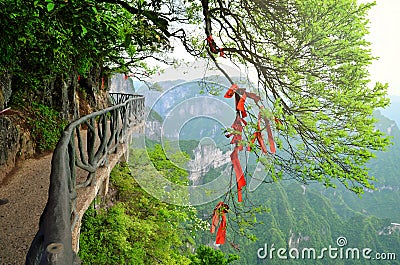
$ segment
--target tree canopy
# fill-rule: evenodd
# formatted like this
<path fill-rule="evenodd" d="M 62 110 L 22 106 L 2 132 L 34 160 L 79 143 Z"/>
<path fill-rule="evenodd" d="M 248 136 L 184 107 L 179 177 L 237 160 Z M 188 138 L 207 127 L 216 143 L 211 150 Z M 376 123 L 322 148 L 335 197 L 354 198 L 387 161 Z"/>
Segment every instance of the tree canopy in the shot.
<path fill-rule="evenodd" d="M 373 155 L 373 151 L 384 149 L 390 142 L 380 131 L 374 129 L 373 110 L 387 105 L 386 85 L 369 86 L 368 66 L 374 58 L 365 37 L 368 32 L 367 12 L 373 4 L 359 4 L 354 0 L 283 0 L 269 1 L 175 0 L 171 1 L 157 0 L 99 0 L 57 0 L 15 1 L 7 0 L 0 3 L 0 19 L 3 26 L 0 38 L 0 72 L 10 74 L 14 83 L 20 87 L 42 89 L 47 81 L 58 76 L 84 75 L 96 67 L 101 67 L 105 75 L 118 72 L 148 75 L 152 72 L 142 60 L 152 58 L 168 63 L 173 63 L 164 55 L 172 49 L 172 39 L 180 40 L 191 55 L 211 59 L 218 64 L 220 55 L 237 64 L 243 65 L 258 74 L 257 86 L 252 90 L 262 98 L 253 108 L 248 121 L 256 130 L 258 107 L 264 118 L 278 121 L 271 124 L 277 146 L 276 154 L 263 154 L 255 149 L 261 161 L 271 168 L 269 176 L 272 181 L 288 176 L 303 182 L 318 181 L 327 186 L 334 186 L 337 180 L 356 193 L 362 193 L 364 188 L 374 188 L 365 164 Z M 247 101 L 246 106 L 250 109 L 251 103 Z M 199 32 L 192 28 L 203 28 Z"/>
<path fill-rule="evenodd" d="M 271 119 L 276 118 L 281 122 L 274 124 L 279 152 L 273 157 L 271 179 L 278 179 L 284 176 L 290 176 L 303 182 L 314 181 L 322 182 L 325 186 L 335 186 L 335 178 L 355 193 L 362 193 L 364 188 L 372 187 L 365 164 L 373 155 L 371 151 L 383 149 L 388 143 L 388 139 L 380 132 L 374 129 L 373 109 L 387 105 L 386 85 L 377 84 L 372 88 L 368 87 L 369 79 L 368 66 L 373 59 L 364 36 L 368 33 L 366 13 L 372 5 L 359 5 L 354 1 L 347 0 L 333 1 L 207 1 L 202 1 L 206 35 L 213 34 L 227 57 L 238 63 L 244 64 L 257 72 L 258 78 L 257 90 L 267 111 L 263 114 Z"/>

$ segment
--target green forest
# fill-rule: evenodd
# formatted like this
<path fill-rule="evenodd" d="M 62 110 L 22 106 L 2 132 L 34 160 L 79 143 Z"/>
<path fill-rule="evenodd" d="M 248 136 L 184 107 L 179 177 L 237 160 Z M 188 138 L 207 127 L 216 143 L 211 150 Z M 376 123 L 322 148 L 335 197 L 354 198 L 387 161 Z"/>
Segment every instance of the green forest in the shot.
<path fill-rule="evenodd" d="M 204 245 L 197 246 L 194 254 L 196 232 L 206 230 L 209 223 L 198 218 L 196 208 L 170 205 L 160 201 L 144 191 L 136 182 L 134 176 L 136 174 L 146 174 L 145 169 L 146 165 L 140 159 L 144 154 L 145 150 L 132 150 L 137 166 L 134 170 L 123 164 L 114 168 L 111 174 L 111 181 L 113 186 L 106 201 L 96 203 L 100 206 L 106 206 L 96 210 L 94 206 L 86 212 L 81 230 L 80 250 L 79 254 L 84 264 L 191 264 L 226 264 L 238 259 L 238 254 L 225 254 L 221 251 Z M 159 144 L 150 153 L 151 158 L 160 169 L 168 173 L 168 177 L 177 181 L 186 181 L 187 173 L 168 160 L 162 150 Z"/>
<path fill-rule="evenodd" d="M 211 219 L 211 210 L 216 202 L 195 207 L 191 206 L 174 206 L 157 200 L 141 188 L 135 181 L 135 174 L 146 174 L 146 150 L 131 149 L 131 166 L 123 165 L 114 168 L 111 177 L 113 187 L 106 201 L 99 201 L 86 213 L 81 233 L 80 256 L 85 264 L 183 264 L 361 264 L 365 264 L 366 260 L 361 254 L 331 258 L 326 254 L 324 258 L 318 258 L 321 249 L 330 247 L 338 249 L 337 240 L 344 237 L 348 243 L 343 249 L 360 249 L 369 248 L 373 250 L 371 256 L 377 253 L 386 253 L 393 256 L 389 261 L 375 260 L 368 260 L 368 264 L 398 264 L 395 258 L 400 247 L 400 231 L 390 226 L 400 218 L 398 208 L 399 193 L 392 190 L 364 194 L 361 198 L 343 188 L 327 189 L 315 183 L 305 186 L 293 181 L 264 184 L 255 191 L 246 193 L 246 202 L 228 215 L 227 243 L 216 249 L 214 245 L 215 235 L 208 232 Z M 399 158 L 400 131 L 397 126 L 392 134 L 394 145 L 388 151 L 377 154 L 377 158 L 370 163 L 371 171 L 380 180 L 377 184 L 378 189 L 388 185 L 398 189 L 398 173 L 395 166 Z M 168 177 L 180 182 L 186 182 L 188 173 L 178 167 L 166 157 L 161 145 L 150 141 L 149 145 L 151 162 Z M 315 256 L 298 257 L 286 260 L 279 259 L 276 253 L 260 259 L 257 254 L 261 247 L 263 256 L 265 244 L 275 248 L 316 249 Z M 394 122 L 377 113 L 378 120 L 377 127 L 387 128 Z M 189 153 L 198 142 L 182 140 L 181 147 Z M 211 181 L 221 173 L 216 169 L 212 169 L 203 178 L 204 182 Z"/>

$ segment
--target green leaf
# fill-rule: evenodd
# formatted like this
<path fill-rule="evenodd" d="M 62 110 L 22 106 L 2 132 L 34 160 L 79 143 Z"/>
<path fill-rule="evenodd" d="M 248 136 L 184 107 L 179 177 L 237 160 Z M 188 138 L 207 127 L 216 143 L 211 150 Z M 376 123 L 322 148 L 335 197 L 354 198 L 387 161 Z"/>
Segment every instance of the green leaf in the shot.
<path fill-rule="evenodd" d="M 48 3 L 47 5 L 47 9 L 49 12 L 53 10 L 55 6 L 55 4 L 51 2 L 52 3 Z"/>
<path fill-rule="evenodd" d="M 81 24 L 82 32 L 82 36 L 86 35 L 87 31 L 87 29 L 82 25 Z"/>

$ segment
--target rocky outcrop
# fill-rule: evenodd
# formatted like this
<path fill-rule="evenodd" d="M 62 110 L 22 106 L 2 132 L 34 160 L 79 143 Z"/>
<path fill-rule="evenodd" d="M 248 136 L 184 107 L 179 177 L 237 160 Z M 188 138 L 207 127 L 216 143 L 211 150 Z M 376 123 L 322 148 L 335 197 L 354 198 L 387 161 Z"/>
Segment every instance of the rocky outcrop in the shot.
<path fill-rule="evenodd" d="M 129 78 L 129 77 L 122 74 L 115 74 L 111 79 L 110 91 L 114 92 L 115 93 L 125 93 L 130 94 L 134 93 L 135 89 L 132 78 Z"/>
<path fill-rule="evenodd" d="M 310 241 L 310 236 L 304 235 L 300 234 L 302 233 L 295 234 L 297 233 L 292 232 L 292 230 L 290 230 L 290 237 L 288 241 L 288 247 L 291 248 L 301 249 L 300 244 L 304 241 Z"/>
<path fill-rule="evenodd" d="M 158 121 L 154 120 L 146 120 L 145 127 L 145 133 L 147 138 L 152 140 L 156 140 L 160 139 L 162 131 L 161 132 L 162 123 Z"/>
<path fill-rule="evenodd" d="M 34 147 L 32 141 L 31 143 L 29 132 L 23 131 L 21 127 L 15 123 L 15 117 L 2 115 L 0 117 L 0 151 L 0 185 L 5 180 L 6 176 L 14 167 L 16 163 L 17 158 L 27 158 L 33 156 L 34 152 Z"/>
<path fill-rule="evenodd" d="M 24 91 L 24 86 L 19 86 L 18 79 L 14 80 L 7 72 L 0 74 L 0 184 L 5 180 L 7 174 L 12 170 L 15 165 L 17 160 L 32 157 L 35 153 L 35 145 L 32 141 L 30 133 L 27 127 L 27 114 L 21 115 L 25 107 L 29 107 L 32 102 L 39 102 L 59 112 L 62 118 L 71 121 L 90 113 L 110 106 L 110 102 L 107 91 L 109 87 L 109 78 L 104 75 L 101 68 L 96 68 L 85 76 L 80 76 L 76 73 L 67 74 L 62 76 L 57 76 L 43 85 L 43 91 L 39 93 L 38 91 Z M 6 112 L 2 112 L 8 105 L 12 106 L 11 110 Z M 13 99 L 14 94 L 18 96 Z"/>
<path fill-rule="evenodd" d="M 228 152 L 224 153 L 218 148 L 213 144 L 204 144 L 200 143 L 198 147 L 194 149 L 193 154 L 194 152 L 194 159 L 190 160 L 188 164 L 189 174 L 189 180 L 194 184 L 192 185 L 197 185 L 201 184 L 201 178 L 212 168 L 216 169 L 230 162 L 230 153 Z"/>
<path fill-rule="evenodd" d="M 5 173 L 10 171 L 15 164 L 15 158 L 18 148 L 19 132 L 16 126 L 12 122 L 9 118 L 0 116 L 0 151 L 1 149 L 0 156 L 0 167 L 4 168 L 0 173 L 0 181 L 5 177 Z"/>
<path fill-rule="evenodd" d="M 0 74 L 0 110 L 1 110 L 5 109 L 10 98 L 11 94 L 11 75 L 7 72 Z"/>

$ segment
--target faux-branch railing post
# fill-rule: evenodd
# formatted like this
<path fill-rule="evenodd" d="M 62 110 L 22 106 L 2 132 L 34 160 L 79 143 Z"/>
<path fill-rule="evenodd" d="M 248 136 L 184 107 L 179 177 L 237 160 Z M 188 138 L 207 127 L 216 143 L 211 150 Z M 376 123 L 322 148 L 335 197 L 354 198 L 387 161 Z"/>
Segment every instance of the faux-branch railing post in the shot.
<path fill-rule="evenodd" d="M 129 129 L 143 121 L 144 115 L 144 96 L 116 93 L 110 93 L 111 99 L 114 106 L 89 114 L 69 124 L 64 131 L 53 153 L 48 200 L 39 222 L 39 229 L 31 245 L 26 258 L 26 264 L 79 264 L 79 259 L 72 247 L 72 236 L 78 217 L 76 213 L 77 189 L 91 185 L 95 177 L 96 170 L 108 162 L 108 156 L 116 151 L 119 144 L 127 140 Z M 78 167 L 86 172 L 84 180 L 77 179 L 77 171 Z M 81 134 L 86 131 L 86 135 Z"/>

